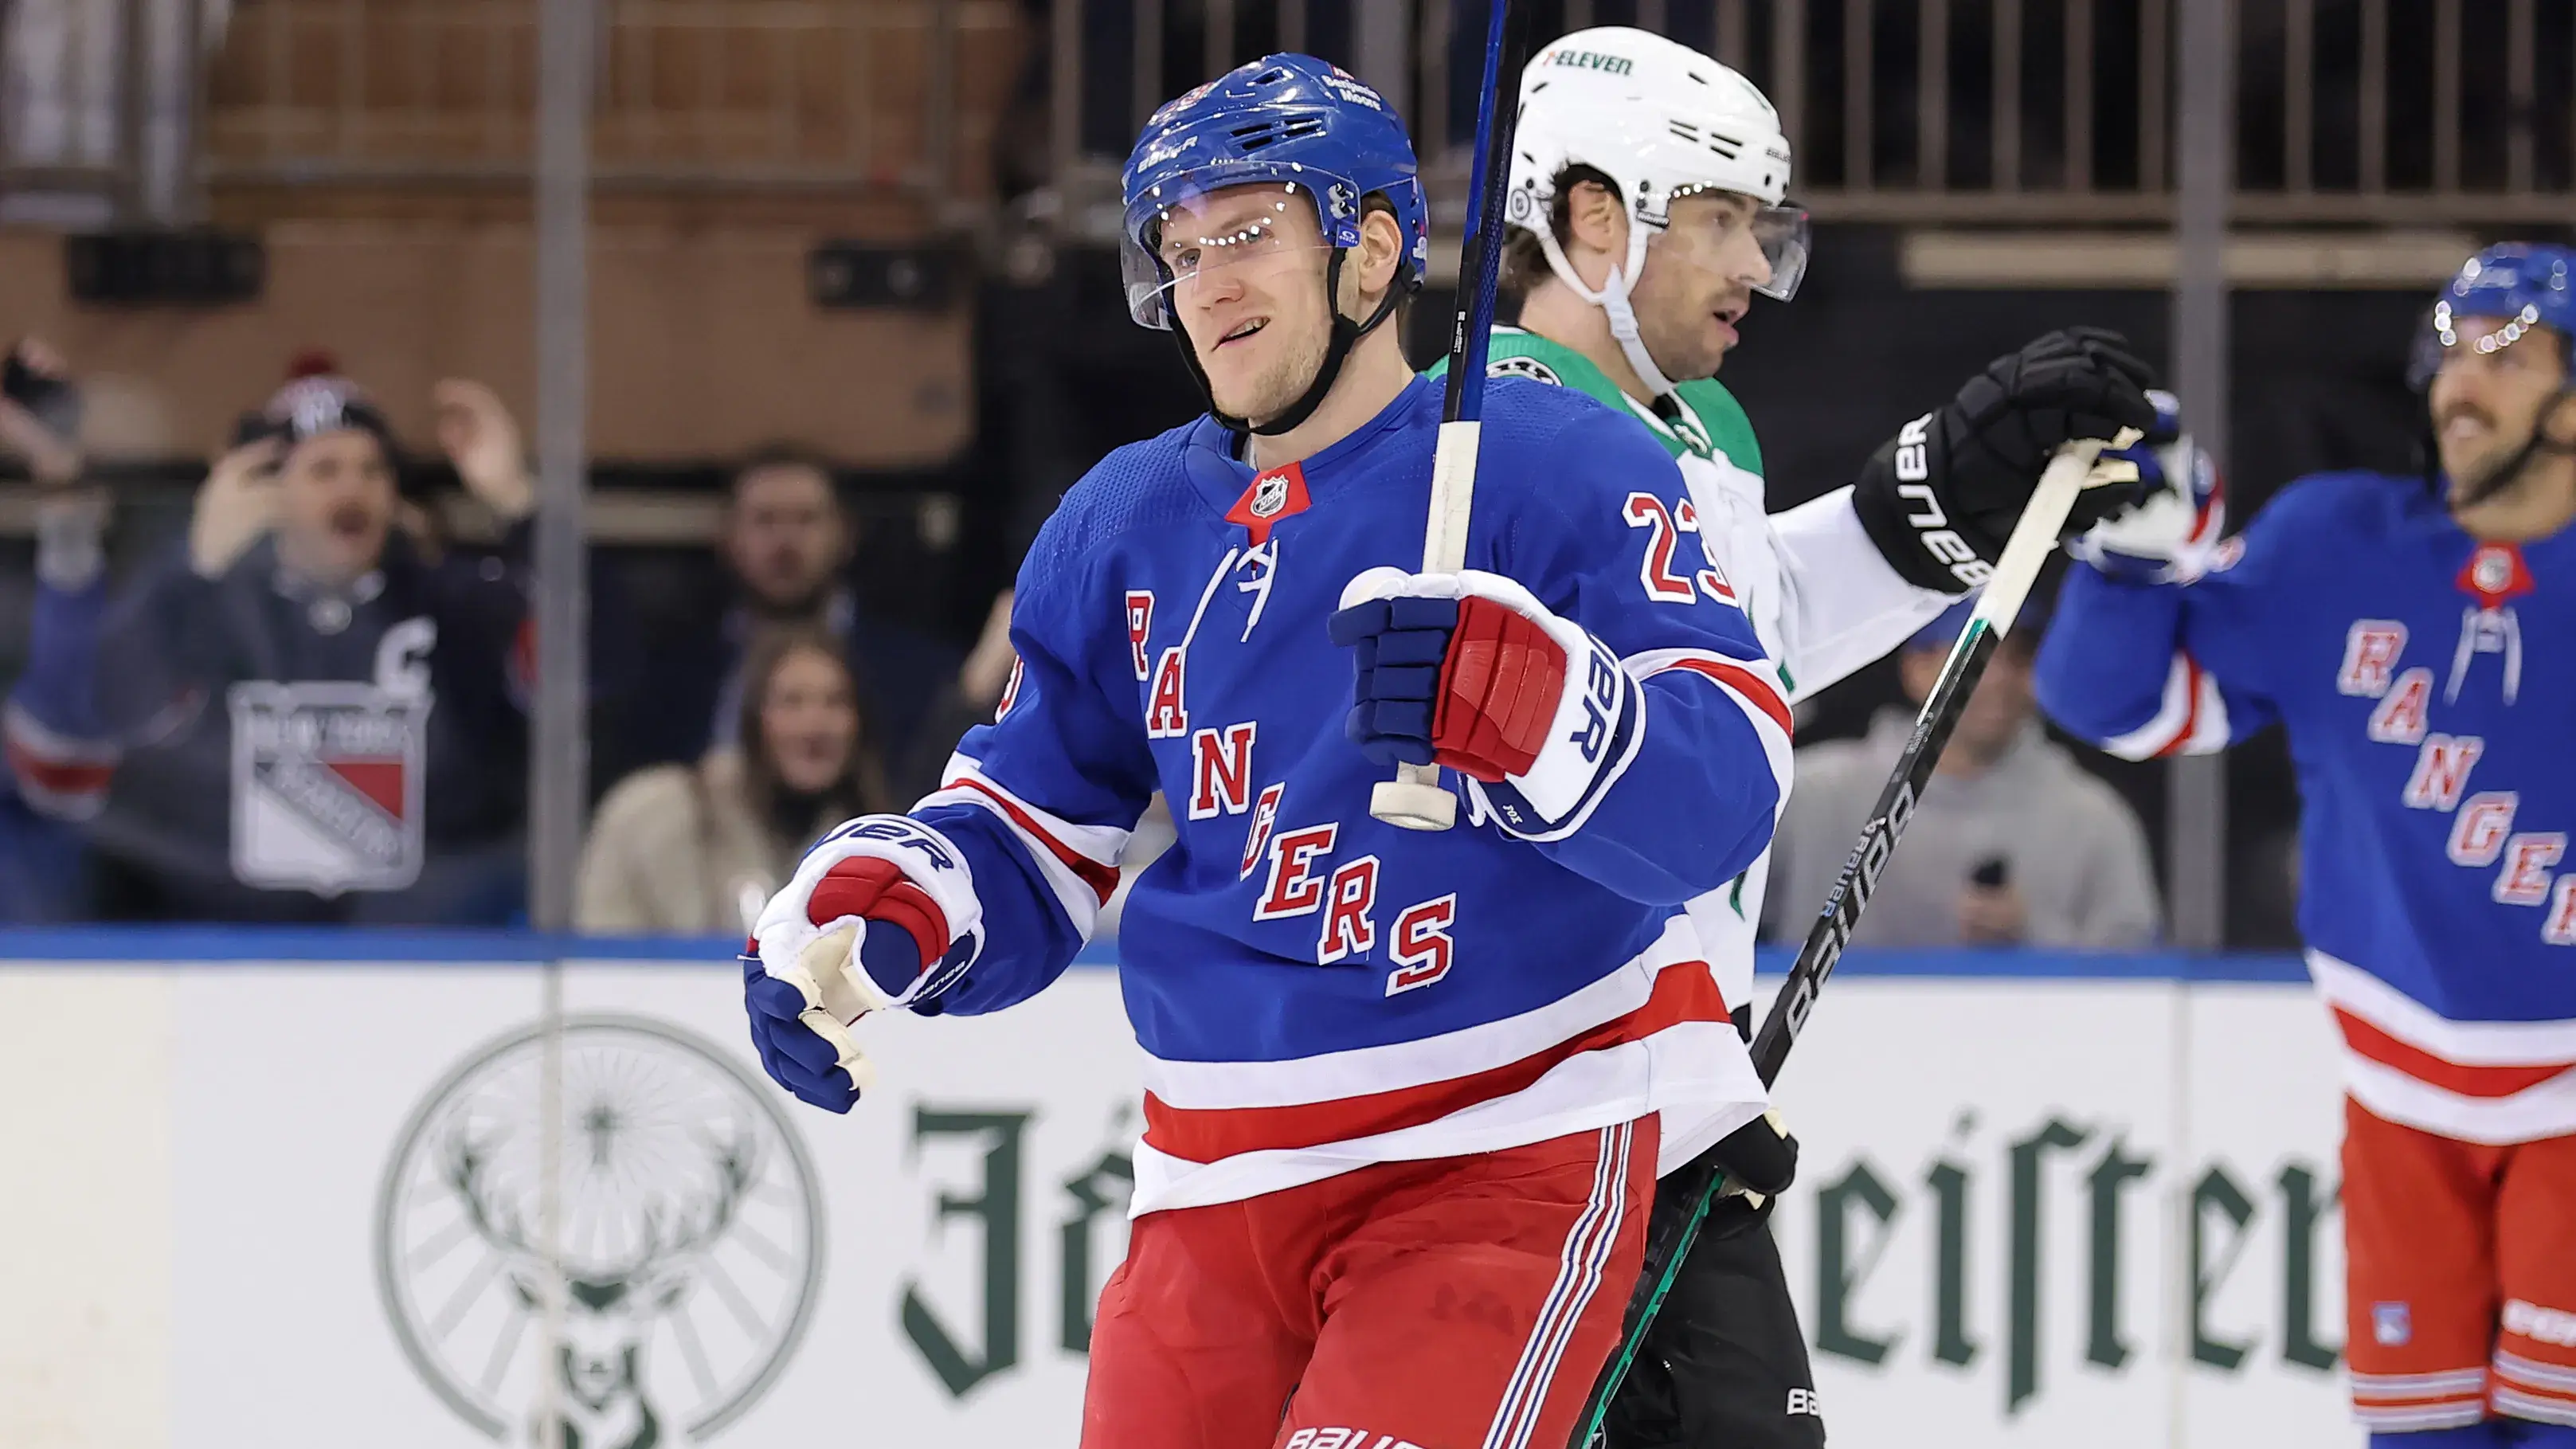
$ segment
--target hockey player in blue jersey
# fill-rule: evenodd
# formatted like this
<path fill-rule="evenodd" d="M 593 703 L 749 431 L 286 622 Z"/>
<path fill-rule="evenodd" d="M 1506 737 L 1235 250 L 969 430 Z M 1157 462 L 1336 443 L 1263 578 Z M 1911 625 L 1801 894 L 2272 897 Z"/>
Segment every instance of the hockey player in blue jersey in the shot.
<path fill-rule="evenodd" d="M 764 913 L 743 965 L 754 1036 L 769 1072 L 810 1103 L 847 1111 L 867 1079 L 849 1027 L 874 1011 L 990 1012 L 1039 991 L 1068 965 L 1113 884 L 1126 836 L 1155 791 L 1169 800 L 1179 840 L 1135 882 L 1121 930 L 1121 985 L 1147 1064 L 1130 1249 L 1098 1311 L 1082 1442 L 1125 1449 L 1561 1444 L 1619 1324 L 1656 1172 L 1716 1143 L 1732 1177 L 1776 1193 L 1791 1168 L 1684 903 L 1730 880 L 1762 852 L 1788 781 L 1788 718 L 1773 664 L 1693 532 L 1645 524 L 1686 516 L 1685 483 L 1652 435 L 1576 391 L 1505 378 L 1490 390 L 1465 570 L 1418 576 L 1439 395 L 1404 362 L 1393 325 L 1427 267 L 1428 227 L 1409 142 L 1380 96 L 1322 61 L 1278 55 L 1239 69 L 1159 110 L 1128 163 L 1122 250 L 1136 320 L 1173 330 L 1211 405 L 1200 421 L 1110 455 L 1068 494 L 1021 569 L 1011 632 L 1020 661 L 994 722 L 966 736 L 941 788 L 905 815 L 862 817 L 826 837 Z M 1370 819 L 1368 797 L 1394 760 L 1440 764 L 1468 807 L 1455 831 L 1407 834 Z"/>
<path fill-rule="evenodd" d="M 2576 371 L 2576 251 L 2509 244 L 2479 253 L 2442 292 L 2427 327 L 2419 366 L 2439 469 L 2431 479 L 2339 472 L 2292 482 L 2234 539 L 2221 539 L 2217 478 L 2204 457 L 2167 449 L 2160 495 L 2084 537 L 2038 663 L 2040 701 L 2066 727 L 2130 758 L 2220 749 L 2277 720 L 2287 730 L 2303 796 L 2301 924 L 2312 974 L 2343 1038 L 2347 1099 L 2343 1199 L 2352 1398 L 2376 1449 L 2569 1449 L 2576 1444 L 2576 871 L 2566 849 L 2576 813 Z"/>
<path fill-rule="evenodd" d="M 764 914 L 744 965 L 755 1036 L 771 1072 L 811 1102 L 846 1110 L 866 1079 L 847 1024 L 875 1010 L 990 1012 L 1036 993 L 1069 965 L 1113 884 L 1124 839 L 1156 790 L 1169 800 L 1179 840 L 1136 881 L 1122 918 L 1121 983 L 1147 1066 L 1130 1248 L 1097 1313 L 1082 1443 L 1124 1449 L 1231 1449 L 1354 1430 L 1371 1445 L 1560 1444 L 1618 1325 L 1659 1160 L 1675 1163 L 1758 1120 L 1763 1096 L 1681 908 L 1762 851 L 1788 780 L 1788 713 L 1744 615 L 1706 591 L 1659 599 L 1630 500 L 1678 508 L 1684 487 L 1667 454 L 1631 423 L 1564 389 L 1498 383 L 1491 392 L 1465 573 L 1417 577 L 1440 390 L 1411 372 L 1390 324 L 1424 275 L 1430 238 L 1410 142 L 1380 96 L 1322 61 L 1281 55 L 1239 69 L 1159 110 L 1127 166 L 1123 252 L 1136 320 L 1175 331 L 1212 404 L 1207 418 L 1108 456 L 1064 498 L 1019 573 L 1012 633 L 1020 663 L 994 722 L 967 735 L 941 789 L 903 816 L 862 817 L 819 843 Z M 1440 761 L 1474 821 L 1442 834 L 1407 833 L 1369 818 L 1369 792 L 1397 756 Z M 1739 1171 L 1784 1186 L 1788 1154 L 1764 1126 Z M 1709 565 L 1686 535 L 1663 564 L 1689 579 Z"/>

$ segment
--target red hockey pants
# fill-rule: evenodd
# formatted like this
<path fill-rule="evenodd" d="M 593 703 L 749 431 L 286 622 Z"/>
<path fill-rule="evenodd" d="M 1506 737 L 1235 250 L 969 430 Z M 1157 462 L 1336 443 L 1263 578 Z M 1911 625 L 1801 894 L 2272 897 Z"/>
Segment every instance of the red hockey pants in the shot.
<path fill-rule="evenodd" d="M 2381 1119 L 2347 1099 L 2343 1198 L 2347 1252 L 2349 1377 L 2358 1416 L 2374 1430 L 2399 1432 L 2465 1425 L 2493 1415 L 2557 1424 L 2576 1424 L 2576 1135 L 2494 1147 L 2452 1140 Z"/>
<path fill-rule="evenodd" d="M 1081 1449 L 1561 1449 L 1614 1342 L 1639 1267 L 1656 1160 L 1657 1123 L 1651 1119 L 1479 1156 L 1377 1165 L 1240 1202 L 1150 1213 L 1135 1223 L 1128 1256 L 1105 1287 L 1092 1342 Z"/>

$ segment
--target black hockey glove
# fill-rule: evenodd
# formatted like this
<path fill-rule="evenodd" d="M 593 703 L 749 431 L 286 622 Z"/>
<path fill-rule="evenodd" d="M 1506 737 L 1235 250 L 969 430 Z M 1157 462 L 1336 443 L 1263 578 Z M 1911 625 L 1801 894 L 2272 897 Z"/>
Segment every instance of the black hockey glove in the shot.
<path fill-rule="evenodd" d="M 2155 376 L 2119 333 L 2093 327 L 2053 332 L 1992 363 L 1965 384 L 1950 403 L 1909 423 L 1873 456 L 1855 481 L 1854 508 L 1866 532 L 1895 571 L 1915 585 L 1957 595 L 1986 580 L 2055 449 L 2074 438 L 2115 439 L 2122 428 L 2150 430 L 2157 410 L 2146 394 Z M 2061 536 L 2070 537 L 2136 500 L 2140 486 L 2133 482 L 2088 487 L 2080 497 Z"/>
<path fill-rule="evenodd" d="M 1711 1155 L 1725 1175 L 1727 1191 L 1711 1207 L 1701 1229 L 1703 1234 L 1724 1237 L 1747 1231 L 1767 1218 L 1772 1206 L 1794 1181 L 1799 1144 L 1774 1113 L 1768 1113 L 1731 1132 L 1711 1149 Z"/>

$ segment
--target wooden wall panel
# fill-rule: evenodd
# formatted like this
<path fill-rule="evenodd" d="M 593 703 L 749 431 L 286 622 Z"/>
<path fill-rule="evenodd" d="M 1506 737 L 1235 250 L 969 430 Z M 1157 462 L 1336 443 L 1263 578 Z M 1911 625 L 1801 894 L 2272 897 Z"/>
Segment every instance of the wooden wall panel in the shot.
<path fill-rule="evenodd" d="M 442 376 L 474 375 L 496 387 L 527 423 L 534 413 L 531 233 L 517 223 L 296 221 L 268 229 L 269 287 L 257 304 L 209 311 L 73 309 L 63 288 L 60 238 L 32 231 L 0 231 L 0 336 L 31 332 L 58 342 L 92 382 L 92 447 L 106 458 L 197 456 L 220 443 L 237 414 L 265 400 L 296 350 L 324 346 L 380 398 L 408 443 L 427 447 L 427 388 Z M 814 234 L 801 228 L 599 226 L 592 246 L 591 451 L 601 460 L 682 463 L 724 458 L 767 440 L 800 441 L 859 467 L 925 467 L 955 456 L 970 434 L 969 319 L 963 308 L 948 314 L 817 311 L 805 299 L 804 260 Z"/>

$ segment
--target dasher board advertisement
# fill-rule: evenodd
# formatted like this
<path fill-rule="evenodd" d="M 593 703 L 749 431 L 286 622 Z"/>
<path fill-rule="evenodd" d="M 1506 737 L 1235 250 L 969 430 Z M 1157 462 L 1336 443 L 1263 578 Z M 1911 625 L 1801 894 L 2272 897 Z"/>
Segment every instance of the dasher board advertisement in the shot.
<path fill-rule="evenodd" d="M 551 1411 L 590 1449 L 825 1441 L 1072 1449 L 1094 1298 L 1123 1251 L 1140 1067 L 1111 968 L 1080 967 L 1036 1000 L 994 1016 L 873 1022 L 863 1037 L 882 1084 L 846 1118 L 802 1106 L 762 1078 L 741 1021 L 738 971 L 723 959 L 571 962 L 550 1019 L 543 970 L 484 960 L 0 963 L 0 1090 L 19 1105 L 0 1124 L 10 1161 L 58 1163 L 61 1190 L 0 1199 L 0 1289 L 32 1311 L 1 1335 L 0 1441 L 180 1449 L 365 1440 L 379 1446 L 527 1445 Z M 1819 1399 L 1837 1445 L 2358 1446 L 2342 1401 L 2336 1061 L 2325 1013 L 2272 962 L 2240 982 L 2146 978 L 2135 964 L 1945 956 L 1939 977 L 1853 955 L 1783 1080 L 1778 1100 L 1804 1147 L 1799 1181 L 1773 1217 L 1817 1365 Z M 120 1071 L 90 1090 L 100 1020 L 122 1022 Z"/>

